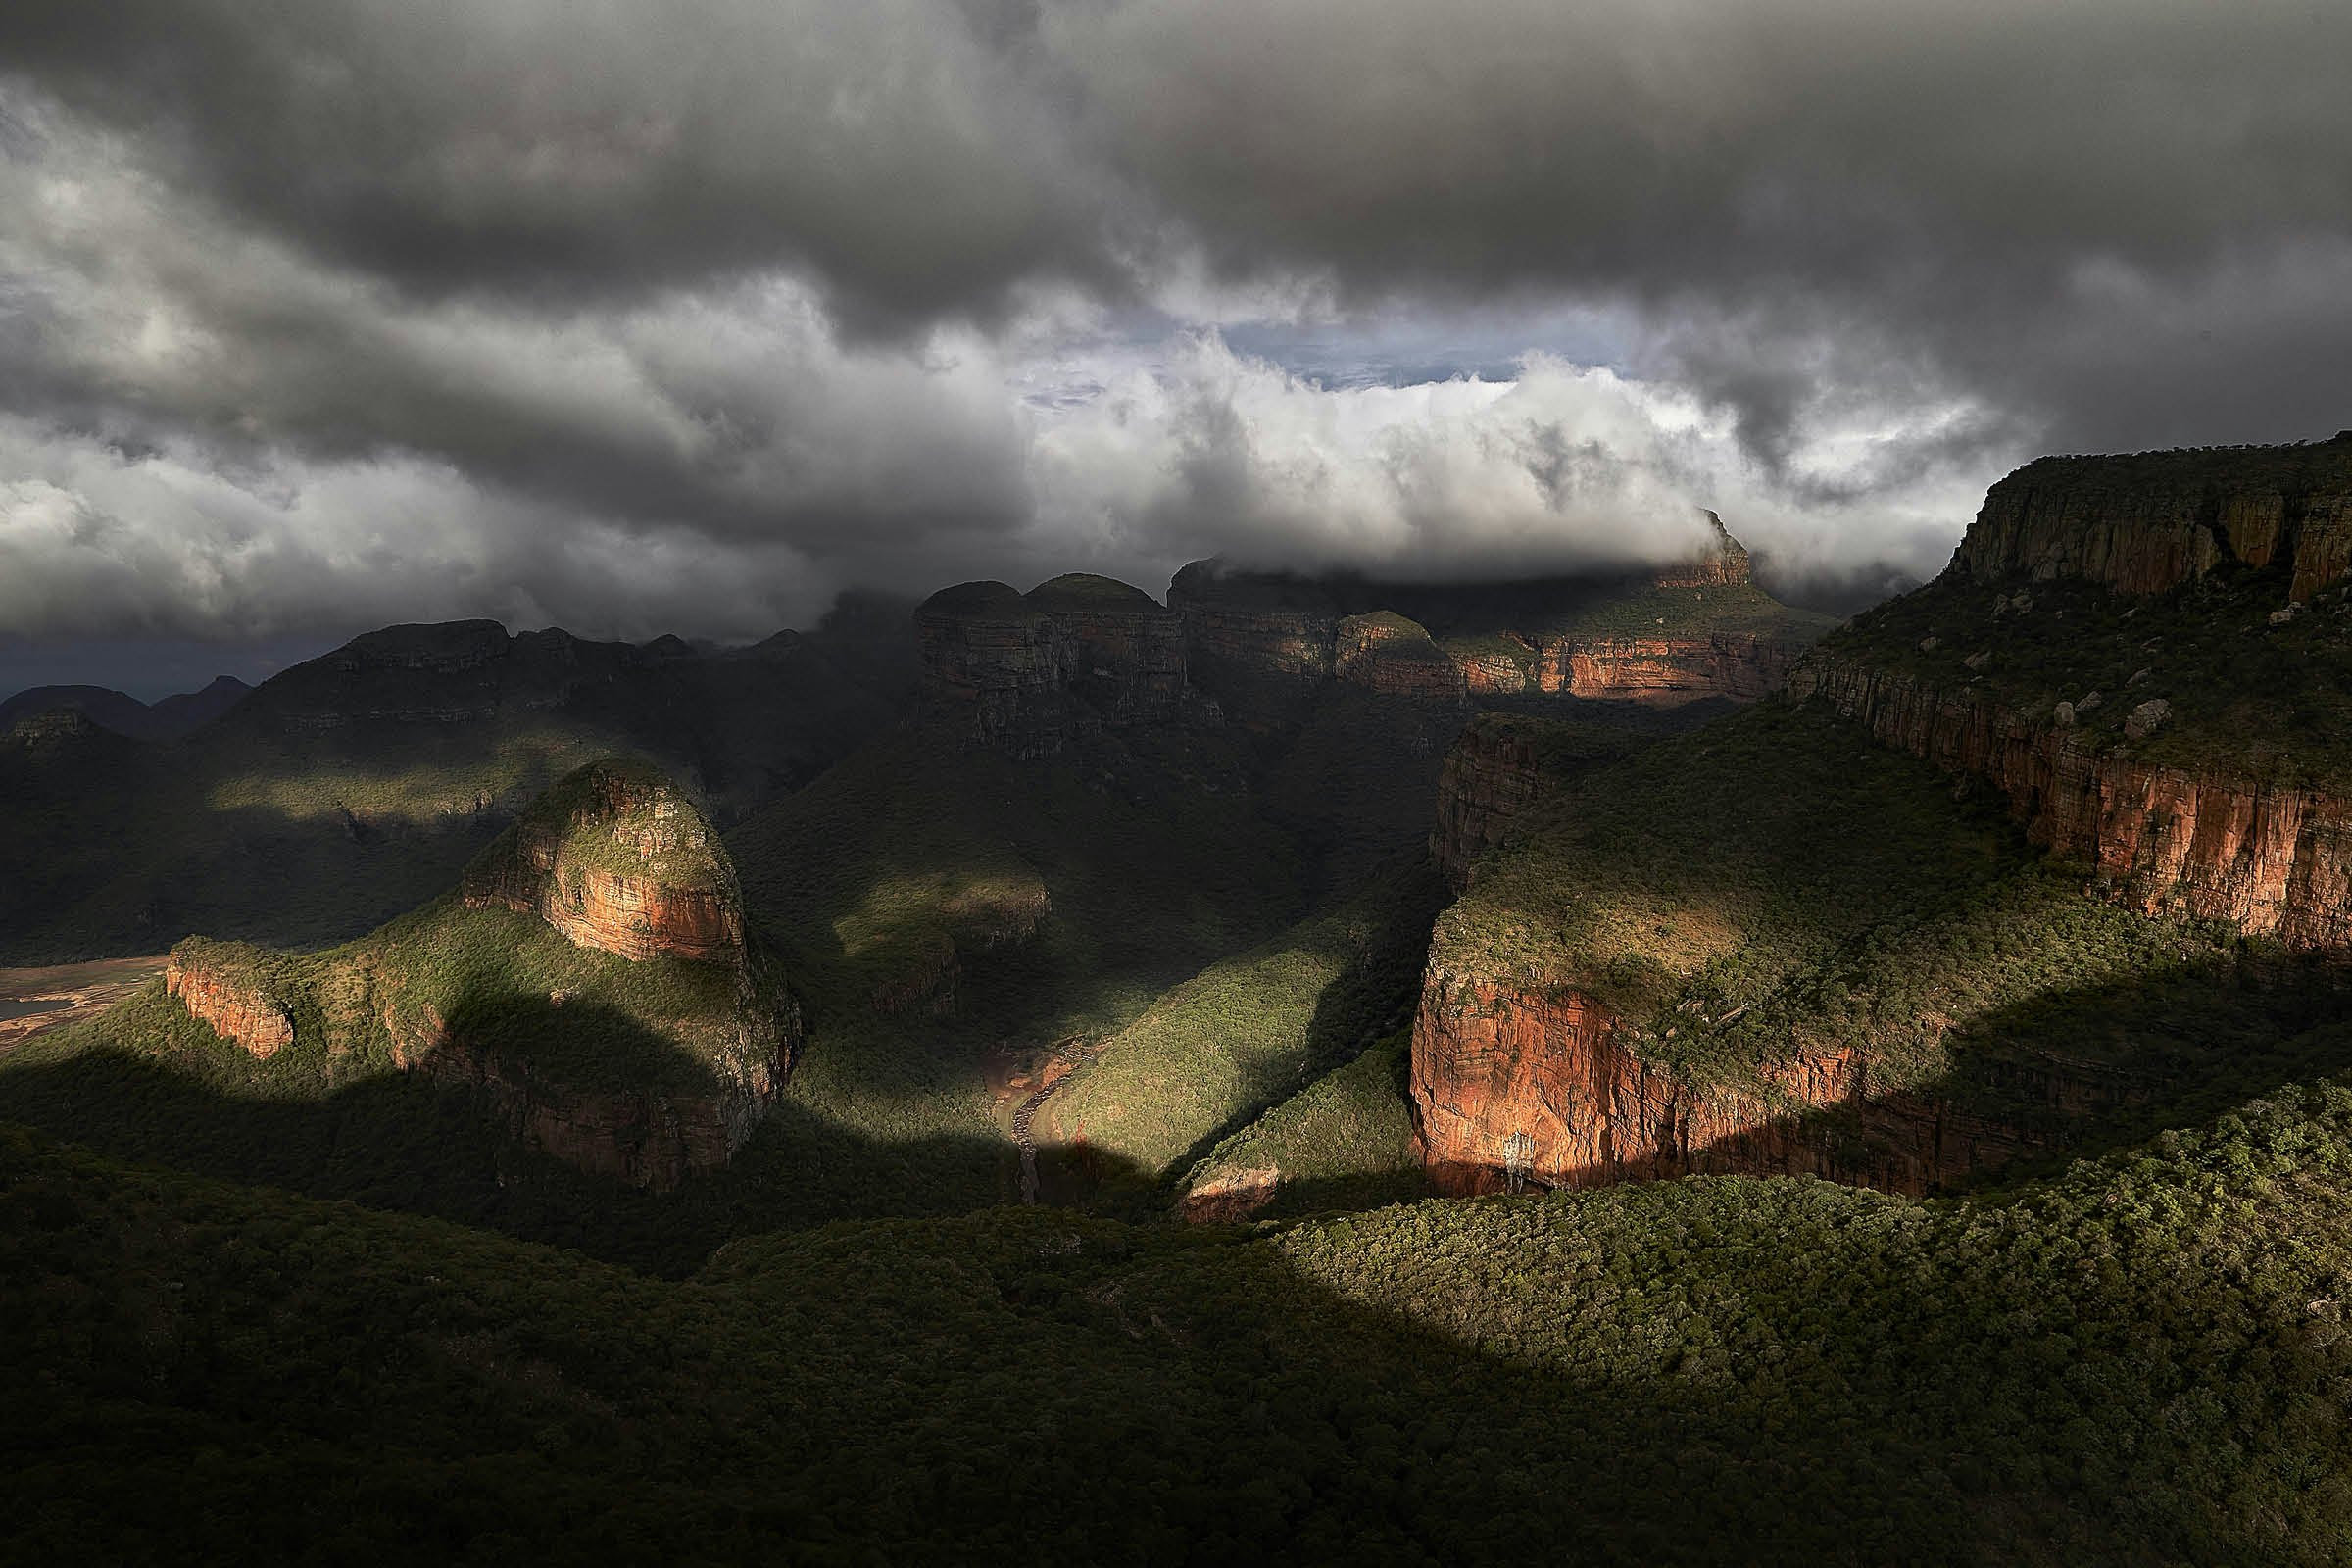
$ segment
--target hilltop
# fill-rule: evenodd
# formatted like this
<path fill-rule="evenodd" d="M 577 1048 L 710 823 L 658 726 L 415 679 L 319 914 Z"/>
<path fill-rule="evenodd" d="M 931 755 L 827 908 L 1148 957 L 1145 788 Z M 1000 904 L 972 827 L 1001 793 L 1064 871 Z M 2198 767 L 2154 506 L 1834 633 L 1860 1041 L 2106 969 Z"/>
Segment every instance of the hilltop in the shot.
<path fill-rule="evenodd" d="M 99 1019 L 44 1036 L 15 1054 L 9 1066 L 31 1076 L 74 1070 L 91 1053 L 177 1075 L 220 1095 L 330 1104 L 403 1079 L 465 1090 L 524 1145 L 584 1171 L 661 1190 L 724 1163 L 768 1109 L 796 1055 L 803 1028 L 777 963 L 748 929 L 733 868 L 715 830 L 666 778 L 643 763 L 616 760 L 587 764 L 552 788 L 470 864 L 458 888 L 360 940 L 309 955 L 192 937 L 173 948 L 165 980 Z"/>

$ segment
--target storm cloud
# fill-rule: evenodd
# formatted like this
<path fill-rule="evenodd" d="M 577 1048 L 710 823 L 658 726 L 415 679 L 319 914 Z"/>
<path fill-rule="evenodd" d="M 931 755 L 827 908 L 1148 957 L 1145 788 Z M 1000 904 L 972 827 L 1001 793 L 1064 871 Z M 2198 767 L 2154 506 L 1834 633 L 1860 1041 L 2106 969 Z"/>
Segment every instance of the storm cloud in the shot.
<path fill-rule="evenodd" d="M 609 634 L 751 636 L 815 613 L 835 590 L 1100 568 L 1147 585 L 1197 554 L 1457 577 L 1674 554 L 1704 505 L 1791 571 L 1935 570 L 1990 480 L 2034 452 L 2321 437 L 2352 422 L 2351 13 L 2336 3 L 1861 5 L 1858 0 L 1446 6 L 1422 0 L 878 0 L 874 5 L 153 1 L 100 8 L 24 0 L 0 11 L 0 636 L 266 637 L 473 612 Z"/>

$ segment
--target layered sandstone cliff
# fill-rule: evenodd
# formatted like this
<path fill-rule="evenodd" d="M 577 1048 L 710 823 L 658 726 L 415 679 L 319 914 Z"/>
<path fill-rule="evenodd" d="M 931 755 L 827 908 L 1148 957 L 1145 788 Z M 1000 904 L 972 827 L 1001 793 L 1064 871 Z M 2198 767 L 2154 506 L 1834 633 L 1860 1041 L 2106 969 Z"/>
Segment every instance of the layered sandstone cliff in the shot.
<path fill-rule="evenodd" d="M 1180 616 L 1128 585 L 1089 574 L 1065 574 L 1022 596 L 999 581 L 962 584 L 930 597 L 916 612 L 916 626 L 925 716 L 973 742 L 1025 758 L 1052 755 L 1085 733 L 1177 720 L 1191 696 L 1185 636 Z"/>
<path fill-rule="evenodd" d="M 1489 714 L 1466 727 L 1447 753 L 1440 777 L 1436 821 L 1430 840 L 1430 851 L 1446 881 L 1458 894 L 1468 883 L 1471 863 L 1479 854 L 1500 842 L 1530 808 L 1555 784 L 1544 765 L 1539 736 L 1534 723 Z"/>
<path fill-rule="evenodd" d="M 712 827 L 658 771 L 642 764 L 611 761 L 588 765 L 556 787 L 466 868 L 461 895 L 470 907 L 500 906 L 540 916 L 575 944 L 638 960 L 663 955 L 693 961 L 741 964 L 747 948 L 741 896 Z"/>
<path fill-rule="evenodd" d="M 1955 557 L 1955 565 L 1984 583 L 2014 576 L 2082 578 L 2133 595 L 2163 592 L 2230 565 L 2261 569 L 2288 564 L 2287 596 L 2300 601 L 2352 570 L 2352 431 L 2329 442 L 2297 447 L 2139 454 L 2132 457 L 2045 458 L 2028 465 L 1993 486 Z"/>
<path fill-rule="evenodd" d="M 1070 681 L 1076 694 L 1109 725 L 1162 721 L 1176 715 L 1188 692 L 1186 642 L 1180 615 L 1132 586 L 1097 575 L 1072 572 L 1047 581 L 1024 597 L 1027 604 L 1069 630 L 1076 649 Z"/>
<path fill-rule="evenodd" d="M 1878 738 L 1948 770 L 1981 777 L 2002 792 L 2033 843 L 2058 855 L 2089 860 L 2103 895 L 2145 913 L 2177 912 L 2230 921 L 2248 934 L 2270 935 L 2298 948 L 2339 949 L 2352 944 L 2352 803 L 2311 789 L 2271 784 L 2232 770 L 2194 771 L 2143 761 L 2127 744 L 2063 723 L 2056 714 L 2024 714 L 1963 688 L 1942 689 L 1826 652 L 1807 662 L 1789 680 L 1793 701 L 1819 703 L 1864 725 Z"/>
<path fill-rule="evenodd" d="M 1464 705 L 1468 694 L 1464 670 L 1417 623 L 1388 611 L 1346 617 L 1337 624 L 1334 635 L 1334 668 L 1339 679 L 1387 698 L 1424 707 L 1448 708 Z"/>
<path fill-rule="evenodd" d="M 1804 641 L 1748 632 L 1718 631 L 1695 635 L 1644 635 L 1563 640 L 1544 648 L 1537 689 L 1590 699 L 1628 700 L 1653 705 L 1672 705 L 1713 697 L 1752 703 L 1779 688 L 1805 650 Z"/>
<path fill-rule="evenodd" d="M 1752 586 L 1748 552 L 1708 513 L 1711 541 L 1690 560 L 1651 569 L 1467 584 L 1380 583 L 1342 573 L 1319 577 L 1234 569 L 1214 560 L 1190 564 L 1171 581 L 1168 604 L 1181 614 L 1193 671 L 1205 687 L 1248 716 L 1280 719 L 1333 679 L 1424 707 L 1461 706 L 1486 700 L 1558 696 L 1672 706 L 1714 696 L 1748 702 L 1772 691 L 1828 621 L 1779 605 Z"/>
<path fill-rule="evenodd" d="M 917 609 L 915 620 L 925 710 L 975 741 L 1027 758 L 1059 750 L 1069 732 L 1068 693 L 1078 662 L 1078 641 L 1074 627 L 1030 606 L 1016 590 L 999 581 L 965 583 L 934 594 Z"/>
<path fill-rule="evenodd" d="M 247 946 L 189 939 L 174 949 L 168 961 L 165 975 L 168 994 L 178 1000 L 191 1016 L 257 1057 L 265 1060 L 295 1041 L 294 1019 L 288 1007 L 274 995 L 266 975 L 267 956 Z"/>
<path fill-rule="evenodd" d="M 2053 1147 L 2043 1125 L 2017 1116 L 1989 1119 L 1946 1097 L 1872 1090 L 1866 1065 L 1849 1053 L 1792 1054 L 1759 1066 L 1751 1086 L 1700 1088 L 1636 1050 L 1623 1021 L 1580 990 L 1532 991 L 1432 962 L 1415 1022 L 1410 1070 L 1416 1147 L 1439 1189 L 1457 1194 L 1500 1191 L 1516 1172 L 1534 1186 L 1574 1187 L 1699 1173 L 1808 1175 L 1916 1196 L 1994 1171 L 2018 1156 Z M 2132 1102 L 2146 1087 L 2127 1071 L 2104 1064 L 2052 1059 L 2008 1070 L 2003 1088 L 2012 1102 L 2038 1102 L 2065 1118 L 2104 1113 Z"/>
<path fill-rule="evenodd" d="M 779 984 L 749 969 L 739 978 L 733 1041 L 696 1081 L 632 1084 L 551 1071 L 515 1043 L 512 1027 L 492 1027 L 461 1005 L 447 1016 L 431 1005 L 386 1006 L 382 1020 L 392 1039 L 396 1066 L 433 1082 L 482 1093 L 520 1144 L 578 1169 L 658 1192 L 673 1191 L 692 1176 L 726 1165 L 765 1116 L 790 1070 L 798 1041 L 800 1017 Z M 562 1020 L 550 1017 L 537 1027 L 560 1028 Z"/>

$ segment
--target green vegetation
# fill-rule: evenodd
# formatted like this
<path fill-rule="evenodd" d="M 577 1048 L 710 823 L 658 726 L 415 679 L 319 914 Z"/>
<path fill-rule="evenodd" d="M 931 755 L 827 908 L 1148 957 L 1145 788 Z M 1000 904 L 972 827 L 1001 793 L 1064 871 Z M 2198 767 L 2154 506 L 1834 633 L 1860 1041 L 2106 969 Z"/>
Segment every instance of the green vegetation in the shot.
<path fill-rule="evenodd" d="M 1430 924 L 1442 895 L 1427 869 L 1417 864 L 1376 883 L 1336 910 L 1303 923 L 1257 950 L 1222 960 L 1163 994 L 1142 1017 L 1110 1037 L 1057 1091 L 1035 1125 L 1039 1142 L 1084 1143 L 1086 1152 L 1152 1182 L 1180 1172 L 1204 1150 L 1316 1075 L 1352 1055 L 1410 1013 Z"/>
<path fill-rule="evenodd" d="M 1061 574 L 1036 586 L 1025 597 L 1027 603 L 1036 609 L 1078 611 L 1090 610 L 1155 611 L 1163 608 L 1141 589 L 1109 577 L 1082 572 Z"/>
<path fill-rule="evenodd" d="M 2228 445 L 2177 448 L 2127 454 L 2044 456 L 2026 465 L 2009 476 L 2011 481 L 2050 480 L 2070 487 L 2119 489 L 2176 496 L 2226 487 L 2235 490 L 2273 489 L 2291 494 L 2317 489 L 2341 489 L 2352 485 L 2352 441 L 2341 434 L 2328 440 L 2269 445 Z"/>
<path fill-rule="evenodd" d="M 2352 1250 L 2333 1218 L 2352 1198 L 2352 1089 L 2292 1089 L 2001 1200 L 1921 1204 L 1811 1182 L 1714 1178 L 1535 1199 L 1428 1202 L 1328 1221 L 1200 1233 L 1009 1209 L 951 1221 L 869 1223 L 736 1243 L 694 1279 L 671 1284 L 453 1227 L 108 1164 L 18 1133 L 0 1134 L 0 1494 L 19 1551 L 47 1558 L 370 1556 L 423 1549 L 450 1560 L 651 1553 L 669 1561 L 1007 1556 L 1222 1561 L 1248 1556 L 1461 1561 L 1533 1553 L 1593 1561 L 2333 1562 L 2352 1549 L 2344 1305 Z"/>
<path fill-rule="evenodd" d="M 1483 860 L 1474 889 L 1439 920 L 1435 961 L 1543 992 L 1572 987 L 1597 999 L 1629 1026 L 1628 1046 L 1696 1086 L 1740 1088 L 1775 1100 L 1768 1069 L 1791 1058 L 1857 1054 L 1875 1091 L 1926 1091 L 2028 1128 L 2070 1125 L 2036 1098 L 2033 1068 L 2058 1061 L 2111 1074 L 2134 1102 L 2162 1104 L 2180 1093 L 2251 1092 L 2280 1076 L 2332 1067 L 2307 1033 L 2341 1005 L 2342 980 L 2331 966 L 2290 959 L 2212 924 L 2144 918 L 2082 896 L 2083 870 L 2040 860 L 1992 801 L 1954 798 L 1952 781 L 1831 716 L 1772 704 L 1578 776 L 1538 808 L 1517 837 Z"/>
<path fill-rule="evenodd" d="M 1423 1196 L 1428 1188 L 1422 1165 L 1411 1147 L 1412 1127 L 1407 1102 L 1410 1032 L 1401 1028 L 1305 1086 L 1246 1128 L 1223 1140 L 1194 1168 L 1189 1185 L 1192 1190 L 1253 1173 L 1273 1173 L 1278 1183 L 1273 1201 L 1261 1213 L 1271 1216 L 1372 1207 Z"/>
<path fill-rule="evenodd" d="M 2151 762 L 2194 770 L 2213 768 L 2267 782 L 2341 792 L 2352 788 L 2352 595 L 2341 588 L 2321 593 L 2300 612 L 2274 626 L 2270 617 L 2286 606 L 2287 579 L 2278 569 L 2251 573 L 2240 568 L 2194 581 L 2167 594 L 2136 598 L 2076 580 L 1987 586 L 1956 573 L 1865 613 L 1823 646 L 1833 655 L 2047 720 L 2059 701 L 2073 704 L 2085 741 L 2103 751 L 2123 746 Z M 2134 744 L 2122 733 L 2132 707 L 2158 697 L 2170 703 L 2173 716 L 2154 736 Z M 2095 691 L 2102 701 L 2085 710 L 2082 701 Z M 1963 661 L 1988 655 L 1974 670 Z"/>

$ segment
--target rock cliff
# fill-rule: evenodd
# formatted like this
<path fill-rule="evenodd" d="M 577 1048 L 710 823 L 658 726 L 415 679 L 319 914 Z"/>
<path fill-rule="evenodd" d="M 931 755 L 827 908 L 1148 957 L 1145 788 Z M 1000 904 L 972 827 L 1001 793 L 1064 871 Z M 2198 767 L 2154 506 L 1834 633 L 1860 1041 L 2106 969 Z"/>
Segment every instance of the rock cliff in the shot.
<path fill-rule="evenodd" d="M 265 1060 L 294 1042 L 295 1032 L 293 1015 L 268 982 L 269 956 L 240 944 L 214 943 L 192 938 L 178 945 L 170 956 L 165 976 L 168 993 L 178 1000 L 189 1014 L 256 1057 Z"/>
<path fill-rule="evenodd" d="M 1416 1145 L 1435 1185 L 1456 1195 L 1502 1190 L 1515 1165 L 1534 1186 L 1572 1187 L 1700 1173 L 1809 1175 L 1916 1196 L 1997 1169 L 2019 1155 L 2052 1148 L 2048 1133 L 2021 1118 L 1987 1119 L 1943 1097 L 1871 1093 L 1867 1068 L 1849 1053 L 1798 1054 L 1762 1065 L 1751 1088 L 1701 1090 L 1630 1049 L 1623 1023 L 1582 991 L 1530 992 L 1433 964 L 1415 1022 L 1411 1063 Z M 2094 1114 L 2128 1103 L 2143 1087 L 2131 1073 L 2101 1064 L 2052 1061 L 2009 1074 L 2011 1099 L 2039 1100 L 2064 1116 Z M 1843 1112 L 1836 1122 L 1817 1117 L 1825 1109 Z"/>
<path fill-rule="evenodd" d="M 1468 696 L 1465 671 L 1432 640 L 1426 628 L 1390 611 L 1346 617 L 1334 628 L 1334 666 L 1339 678 L 1379 695 L 1411 704 L 1443 709 L 1463 706 Z"/>
<path fill-rule="evenodd" d="M 915 621 L 926 713 L 979 742 L 1024 757 L 1047 755 L 1065 743 L 1071 723 L 1068 696 L 1078 662 L 1078 640 L 1073 626 L 1033 607 L 1008 584 L 983 580 L 941 590 L 918 607 Z"/>
<path fill-rule="evenodd" d="M 2193 771 L 2144 761 L 2129 747 L 2075 728 L 2054 714 L 2020 713 L 1963 688 L 1942 689 L 1826 651 L 1809 660 L 1789 680 L 1792 701 L 1820 704 L 1864 725 L 1882 741 L 1947 769 L 1983 778 L 2002 793 L 2033 843 L 2054 854 L 2091 861 L 2099 893 L 2144 913 L 2179 912 L 2232 922 L 2241 930 L 2308 948 L 2340 949 L 2352 944 L 2352 805 L 2328 793 L 2265 782 L 2235 770 Z"/>
<path fill-rule="evenodd" d="M 741 896 L 714 830 L 656 768 L 628 761 L 608 760 L 583 767 L 549 792 L 468 866 L 462 887 L 463 900 L 471 907 L 500 906 L 540 916 L 575 944 L 638 960 L 660 956 L 741 966 L 746 957 L 745 926 Z"/>
<path fill-rule="evenodd" d="M 2078 577 L 2132 594 L 2161 593 L 2228 566 L 2285 567 L 2288 598 L 2302 600 L 2352 570 L 2352 431 L 2329 441 L 2305 446 L 2149 453 L 2126 457 L 2045 458 L 2026 466 L 1993 486 L 1955 557 L 1955 565 L 1984 583 L 2009 578 Z"/>
<path fill-rule="evenodd" d="M 1790 665 L 1829 621 L 1782 607 L 1751 584 L 1748 552 L 1708 513 L 1712 542 L 1691 560 L 1652 569 L 1487 583 L 1382 583 L 1340 572 L 1322 576 L 1238 570 L 1214 560 L 1191 563 L 1171 582 L 1168 602 L 1182 616 L 1193 672 L 1205 688 L 1248 719 L 1279 721 L 1297 715 L 1319 688 L 1337 678 L 1423 708 L 1458 707 L 1490 700 L 1557 696 L 1673 706 L 1713 696 L 1750 702 L 1776 688 Z"/>
<path fill-rule="evenodd" d="M 1181 616 L 1130 585 L 1097 575 L 1074 573 L 1053 578 L 1027 594 L 1025 602 L 1070 631 L 1076 647 L 1071 681 L 1075 693 L 1109 725 L 1161 721 L 1174 717 L 1188 693 L 1187 657 Z"/>
<path fill-rule="evenodd" d="M 916 611 L 918 652 L 924 673 L 923 713 L 972 742 L 1025 758 L 1052 755 L 1084 733 L 1176 720 L 1183 715 L 1190 693 L 1185 637 L 1179 615 L 1124 583 L 1087 574 L 1065 574 L 1024 595 L 1000 582 L 966 583 L 935 594 Z"/>
<path fill-rule="evenodd" d="M 1440 777 L 1436 824 L 1430 839 L 1430 851 L 1447 884 L 1458 893 L 1467 885 L 1472 860 L 1482 852 L 1500 842 L 1531 806 L 1553 786 L 1554 780 L 1544 766 L 1535 724 L 1498 715 L 1485 715 L 1471 723 L 1448 751 Z"/>
<path fill-rule="evenodd" d="M 1592 699 L 1631 700 L 1652 705 L 1671 705 L 1713 697 L 1752 703 L 1779 688 L 1805 649 L 1803 641 L 1749 632 L 1713 632 L 1700 635 L 1669 635 L 1564 639 L 1544 648 L 1538 678 L 1539 689 Z"/>

